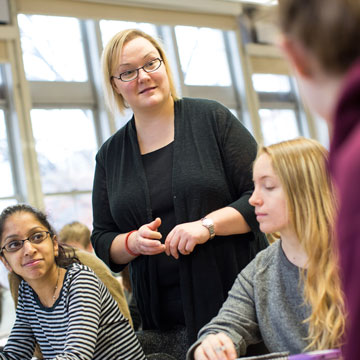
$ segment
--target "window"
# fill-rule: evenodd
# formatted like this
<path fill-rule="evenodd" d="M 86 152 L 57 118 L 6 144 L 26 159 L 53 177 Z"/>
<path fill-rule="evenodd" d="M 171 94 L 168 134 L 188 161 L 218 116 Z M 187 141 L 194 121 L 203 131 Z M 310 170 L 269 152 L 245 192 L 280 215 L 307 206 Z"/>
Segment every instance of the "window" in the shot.
<path fill-rule="evenodd" d="M 10 163 L 10 159 L 9 148 L 7 138 L 7 134 L 5 122 L 4 111 L 0 109 L 0 169 L 1 179 L 0 194 L 0 198 L 10 198 L 14 196 L 14 189 L 12 177 L 12 172 Z"/>
<path fill-rule="evenodd" d="M 88 226 L 91 226 L 91 193 L 95 164 L 95 158 L 97 146 L 91 110 L 71 109 L 33 109 L 31 113 L 33 133 L 34 135 L 42 185 L 42 189 L 45 196 L 46 207 L 50 213 L 56 213 L 55 221 L 65 225 L 62 221 L 72 217 L 71 221 L 76 220 L 80 221 L 80 217 L 85 217 Z"/>
<path fill-rule="evenodd" d="M 80 82 L 87 81 L 87 75 L 81 36 L 79 21 L 74 18 L 34 15 L 27 15 L 19 14 L 18 21 L 20 27 L 21 41 L 26 76 L 28 80 L 37 81 L 75 81 Z"/>
<path fill-rule="evenodd" d="M 45 204 L 51 223 L 55 228 L 58 231 L 67 223 L 75 221 L 79 221 L 87 225 L 92 230 L 92 211 L 91 192 L 82 194 L 80 193 L 75 193 L 66 195 L 46 196 L 45 199 Z"/>
<path fill-rule="evenodd" d="M 300 135 L 294 110 L 282 109 L 260 109 L 259 113 L 261 120 L 261 125 L 264 141 L 264 145 L 268 145 L 274 143 L 298 137 Z"/>
<path fill-rule="evenodd" d="M 185 85 L 227 86 L 231 86 L 231 80 L 222 31 L 215 29 L 184 26 L 175 26 L 175 32 L 180 58 L 181 68 L 184 75 L 184 81 Z"/>
<path fill-rule="evenodd" d="M 292 83 L 289 76 L 276 74 L 261 74 L 257 73 L 252 75 L 253 86 L 258 95 L 260 107 L 259 112 L 264 145 L 268 145 L 274 143 L 294 138 L 303 135 L 299 124 L 297 102 L 296 97 L 293 90 Z"/>
<path fill-rule="evenodd" d="M 278 93 L 287 93 L 291 92 L 291 85 L 288 76 L 284 75 L 266 74 L 252 74 L 252 78 L 255 91 L 259 92 Z"/>
<path fill-rule="evenodd" d="M 35 109 L 31 111 L 32 124 L 39 164 L 43 190 L 46 193 L 63 192 L 77 190 L 90 190 L 92 186 L 92 180 L 94 169 L 94 160 L 97 147 L 95 136 L 95 132 L 90 111 L 76 109 L 52 110 Z"/>

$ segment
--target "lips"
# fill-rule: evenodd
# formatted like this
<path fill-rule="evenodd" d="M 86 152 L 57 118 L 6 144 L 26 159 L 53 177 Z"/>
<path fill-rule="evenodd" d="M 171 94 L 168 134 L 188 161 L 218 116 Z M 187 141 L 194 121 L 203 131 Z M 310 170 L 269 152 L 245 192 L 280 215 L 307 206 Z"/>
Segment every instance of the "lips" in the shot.
<path fill-rule="evenodd" d="M 263 213 L 257 213 L 256 211 L 255 215 L 256 213 L 256 217 L 258 221 L 264 218 L 267 214 Z"/>
<path fill-rule="evenodd" d="M 22 265 L 25 267 L 29 267 L 37 265 L 41 260 L 42 259 L 35 259 L 31 260 L 27 262 L 24 264 Z"/>
<path fill-rule="evenodd" d="M 144 93 L 155 89 L 157 87 L 149 87 L 139 92 L 139 94 L 144 94 Z"/>

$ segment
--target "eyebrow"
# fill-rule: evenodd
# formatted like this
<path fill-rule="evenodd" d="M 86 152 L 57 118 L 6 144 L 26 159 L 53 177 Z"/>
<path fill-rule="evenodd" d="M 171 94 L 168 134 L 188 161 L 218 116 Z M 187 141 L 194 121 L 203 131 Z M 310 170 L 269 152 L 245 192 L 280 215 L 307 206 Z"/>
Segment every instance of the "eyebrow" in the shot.
<path fill-rule="evenodd" d="M 264 175 L 259 178 L 261 181 L 262 179 L 271 177 L 271 175 Z M 254 182 L 254 177 L 253 180 Z"/>
<path fill-rule="evenodd" d="M 41 228 L 41 226 L 36 226 L 32 228 L 26 233 L 28 234 L 36 230 L 37 229 L 39 229 L 39 231 L 49 231 L 47 230 L 40 230 Z M 20 236 L 17 234 L 10 234 L 12 235 L 8 235 L 4 240 L 4 242 L 9 239 L 16 238 Z"/>
<path fill-rule="evenodd" d="M 155 51 L 151 51 L 149 52 L 145 55 L 143 57 L 144 60 Z M 133 65 L 130 63 L 122 63 L 124 64 L 119 64 L 119 66 L 117 67 L 126 66 Z M 160 57 L 160 53 L 158 56 Z"/>

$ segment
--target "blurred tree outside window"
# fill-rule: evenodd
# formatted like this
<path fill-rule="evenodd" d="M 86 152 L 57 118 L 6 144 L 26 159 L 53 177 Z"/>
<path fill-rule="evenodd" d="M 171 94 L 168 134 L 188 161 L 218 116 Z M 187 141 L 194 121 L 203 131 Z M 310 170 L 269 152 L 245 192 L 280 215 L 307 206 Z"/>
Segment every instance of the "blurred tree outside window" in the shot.
<path fill-rule="evenodd" d="M 231 80 L 229 68 L 222 31 L 217 29 L 202 28 L 187 26 L 175 26 L 175 31 L 182 72 L 183 72 L 185 85 L 222 86 L 231 86 Z"/>
<path fill-rule="evenodd" d="M 70 81 L 83 82 L 87 81 L 87 73 L 80 28 L 79 20 L 75 18 L 66 17 L 35 15 L 30 15 L 18 14 L 18 22 L 20 29 L 21 42 L 25 71 L 27 79 L 33 81 Z"/>
<path fill-rule="evenodd" d="M 94 124 L 91 111 L 79 109 L 32 109 L 31 114 L 32 125 L 43 191 L 45 198 L 46 207 L 50 213 L 56 213 L 55 222 L 61 223 L 73 213 L 72 220 L 80 220 L 84 213 L 87 225 L 91 227 L 91 194 L 95 164 L 95 158 L 97 147 Z"/>

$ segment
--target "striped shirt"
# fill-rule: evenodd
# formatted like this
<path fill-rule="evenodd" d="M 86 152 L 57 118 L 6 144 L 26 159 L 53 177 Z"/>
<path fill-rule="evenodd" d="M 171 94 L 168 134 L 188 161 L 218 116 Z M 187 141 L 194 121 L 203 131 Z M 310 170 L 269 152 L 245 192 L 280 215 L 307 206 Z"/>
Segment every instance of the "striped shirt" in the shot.
<path fill-rule="evenodd" d="M 68 360 L 144 360 L 145 356 L 137 339 L 127 320 L 122 315 L 116 303 L 105 286 L 89 267 L 79 264 L 73 264 L 68 267 L 59 297 L 51 308 L 44 307 L 39 300 L 38 296 L 26 282 L 22 281 L 19 288 L 18 304 L 15 323 L 4 349 L 0 354 L 0 359 L 23 360 L 31 359 L 34 351 L 35 342 L 38 343 L 45 359 Z"/>

